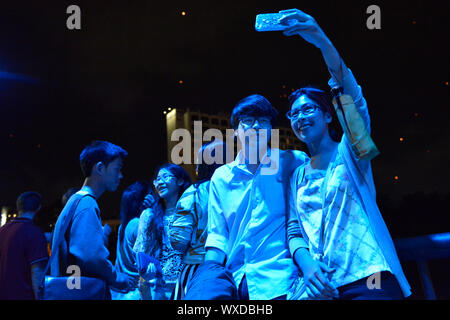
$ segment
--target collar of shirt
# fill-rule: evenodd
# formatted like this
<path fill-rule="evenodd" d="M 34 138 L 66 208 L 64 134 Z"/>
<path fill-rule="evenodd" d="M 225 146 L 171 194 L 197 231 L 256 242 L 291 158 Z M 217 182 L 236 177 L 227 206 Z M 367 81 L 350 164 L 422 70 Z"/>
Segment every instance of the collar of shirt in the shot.
<path fill-rule="evenodd" d="M 272 149 L 268 147 L 264 155 L 261 160 L 255 175 L 260 172 L 261 168 L 265 167 L 266 168 L 278 169 L 279 165 L 279 149 Z M 241 149 L 236 157 L 236 158 L 231 164 L 232 170 L 240 170 L 253 175 L 248 168 L 245 162 L 245 158 Z M 276 169 L 275 173 L 278 171 Z"/>
<path fill-rule="evenodd" d="M 86 194 L 88 194 L 91 195 L 95 200 L 96 198 L 92 189 L 92 188 L 87 185 L 84 185 L 77 193 L 85 195 Z"/>

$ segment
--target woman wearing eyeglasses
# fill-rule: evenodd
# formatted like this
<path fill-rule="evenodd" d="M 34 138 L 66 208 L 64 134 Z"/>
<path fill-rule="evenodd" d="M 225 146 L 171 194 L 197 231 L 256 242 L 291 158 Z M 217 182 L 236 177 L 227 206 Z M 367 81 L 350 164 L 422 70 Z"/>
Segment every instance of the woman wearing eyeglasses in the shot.
<path fill-rule="evenodd" d="M 140 264 L 141 256 L 150 257 L 144 265 L 145 270 L 140 270 L 141 276 L 140 289 L 143 300 L 162 300 L 169 299 L 175 286 L 178 276 L 183 267 L 182 261 L 184 253 L 175 249 L 171 246 L 168 234 L 174 220 L 177 202 L 183 193 L 191 184 L 189 176 L 183 168 L 174 164 L 166 163 L 158 168 L 153 184 L 158 198 L 150 202 L 150 207 L 143 211 L 140 217 L 139 222 L 138 233 L 134 249 L 137 255 L 138 264 Z"/>
<path fill-rule="evenodd" d="M 369 160 L 359 159 L 346 132 L 341 138 L 331 128 L 335 118 L 335 112 L 329 94 L 317 88 L 307 87 L 293 92 L 289 98 L 290 108 L 288 114 L 294 134 L 307 146 L 311 159 L 295 171 L 291 179 L 291 202 L 288 226 L 288 236 L 291 253 L 302 275 L 297 284 L 296 298 L 305 299 L 400 299 L 411 294 L 409 285 L 404 275 L 390 235 L 375 201 L 375 189 Z M 366 129 L 370 133 L 370 121 L 366 103 L 360 87 L 332 44 L 313 18 L 298 9 L 280 11 L 286 15 L 281 22 L 289 27 L 283 33 L 288 36 L 298 35 L 321 50 L 323 56 L 332 78 L 329 83 L 331 88 L 342 87 L 345 94 L 352 97 Z"/>

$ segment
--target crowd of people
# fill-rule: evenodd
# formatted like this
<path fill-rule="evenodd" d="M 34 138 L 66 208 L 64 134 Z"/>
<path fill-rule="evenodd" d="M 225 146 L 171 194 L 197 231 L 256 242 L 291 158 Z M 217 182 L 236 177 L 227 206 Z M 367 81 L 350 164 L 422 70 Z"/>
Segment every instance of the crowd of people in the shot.
<path fill-rule="evenodd" d="M 341 134 L 334 129 L 340 126 L 330 93 L 315 87 L 305 87 L 293 92 L 289 98 L 289 111 L 287 115 L 294 133 L 307 147 L 308 154 L 297 150 L 279 150 L 268 146 L 272 127 L 276 125 L 278 112 L 265 97 L 255 94 L 240 100 L 232 110 L 231 125 L 242 146 L 234 161 L 226 163 L 226 144 L 217 139 L 202 146 L 198 153 L 197 180 L 193 183 L 182 166 L 166 163 L 155 170 L 153 180 L 147 183 L 137 182 L 126 188 L 122 195 L 120 211 L 121 224 L 118 233 L 116 260 L 114 264 L 108 260 L 109 253 L 105 244 L 105 234 L 97 201 L 105 191 L 116 191 L 122 177 L 121 168 L 128 153 L 122 148 L 107 141 L 94 141 L 80 153 L 80 163 L 85 180 L 80 190 L 68 195 L 53 232 L 50 263 L 42 232 L 30 222 L 39 210 L 41 199 L 37 192 L 23 193 L 17 200 L 18 217 L 0 229 L 0 299 L 31 299 L 40 297 L 45 289 L 44 276 L 48 263 L 52 278 L 66 276 L 69 266 L 78 266 L 82 276 L 101 280 L 107 289 L 106 298 L 116 300 L 213 300 L 358 299 L 402 299 L 412 293 L 403 272 L 390 235 L 375 201 L 375 192 L 370 161 L 358 155 L 358 133 L 344 127 Z M 362 90 L 329 39 L 311 16 L 296 9 L 284 11 L 285 36 L 299 35 L 320 50 L 331 75 L 330 86 L 351 97 L 366 131 L 370 133 L 370 118 Z M 377 274 L 382 284 L 374 288 L 367 284 Z M 205 156 L 218 155 L 216 161 L 208 165 Z M 260 154 L 261 146 L 267 152 Z"/>

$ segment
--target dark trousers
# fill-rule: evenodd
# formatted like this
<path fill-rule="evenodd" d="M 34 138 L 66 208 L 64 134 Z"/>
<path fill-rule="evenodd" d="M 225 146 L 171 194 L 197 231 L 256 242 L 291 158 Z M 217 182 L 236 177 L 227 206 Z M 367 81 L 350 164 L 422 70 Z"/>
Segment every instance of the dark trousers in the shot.
<path fill-rule="evenodd" d="M 336 300 L 399 300 L 403 299 L 403 295 L 400 287 L 394 275 L 389 272 L 381 272 L 380 279 L 380 287 L 378 290 L 377 288 L 369 289 L 367 283 L 368 277 L 359 280 L 343 286 L 338 287 L 339 294 L 339 298 Z"/>
<path fill-rule="evenodd" d="M 249 296 L 247 283 L 246 276 L 244 275 L 239 286 L 238 291 L 238 300 L 249 300 Z M 284 295 L 275 298 L 271 300 L 286 300 L 287 296 L 288 295 Z"/>
<path fill-rule="evenodd" d="M 187 287 L 187 291 L 184 300 L 249 300 L 249 296 L 247 283 L 245 274 L 238 288 L 237 288 L 231 272 L 223 266 L 217 263 L 210 261 L 206 261 L 199 266 Z M 273 299 L 276 300 L 286 300 L 286 295 L 284 295 Z"/>
<path fill-rule="evenodd" d="M 199 266 L 187 287 L 187 291 L 184 300 L 237 300 L 238 296 L 237 290 L 232 273 L 223 266 L 222 265 L 212 261 L 205 261 Z"/>

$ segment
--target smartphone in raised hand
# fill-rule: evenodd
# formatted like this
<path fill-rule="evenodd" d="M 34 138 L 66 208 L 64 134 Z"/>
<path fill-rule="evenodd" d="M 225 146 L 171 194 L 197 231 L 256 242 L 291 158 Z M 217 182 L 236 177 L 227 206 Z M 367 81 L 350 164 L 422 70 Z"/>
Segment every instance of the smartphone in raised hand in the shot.
<path fill-rule="evenodd" d="M 288 26 L 280 24 L 280 20 L 287 15 L 284 13 L 268 13 L 266 14 L 258 14 L 256 17 L 255 27 L 256 31 L 260 32 L 273 31 L 284 31 Z"/>

